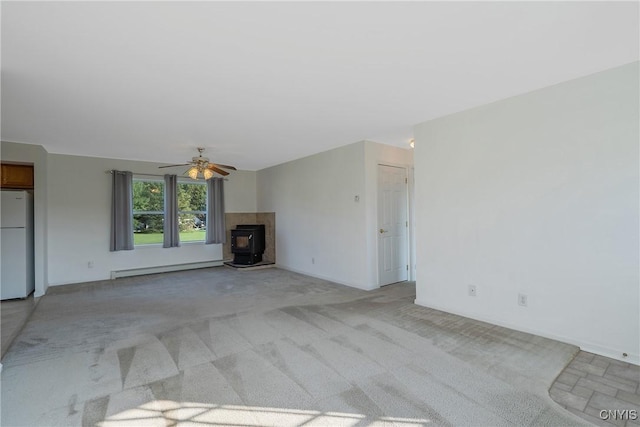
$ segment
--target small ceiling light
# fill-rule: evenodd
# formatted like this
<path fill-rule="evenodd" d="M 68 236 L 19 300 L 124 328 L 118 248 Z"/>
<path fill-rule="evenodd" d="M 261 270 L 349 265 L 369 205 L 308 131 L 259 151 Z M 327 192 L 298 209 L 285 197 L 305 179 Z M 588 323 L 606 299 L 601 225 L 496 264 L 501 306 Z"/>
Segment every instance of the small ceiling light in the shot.
<path fill-rule="evenodd" d="M 415 140 L 413 137 L 411 140 L 410 138 L 409 144 L 411 148 L 414 148 L 415 146 Z"/>
<path fill-rule="evenodd" d="M 196 180 L 198 179 L 198 168 L 194 166 L 195 167 L 190 168 L 187 173 L 190 178 Z"/>
<path fill-rule="evenodd" d="M 204 179 L 207 180 L 213 177 L 214 173 L 210 169 L 206 168 L 203 171 Z"/>

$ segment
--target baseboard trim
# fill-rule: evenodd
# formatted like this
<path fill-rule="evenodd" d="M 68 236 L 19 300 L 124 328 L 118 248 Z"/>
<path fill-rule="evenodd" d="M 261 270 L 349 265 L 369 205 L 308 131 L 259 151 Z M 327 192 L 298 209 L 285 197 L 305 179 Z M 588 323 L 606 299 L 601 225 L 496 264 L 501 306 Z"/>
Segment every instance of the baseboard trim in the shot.
<path fill-rule="evenodd" d="M 310 273 L 306 271 L 299 270 L 291 267 L 279 264 L 275 264 L 277 268 L 319 279 L 324 280 L 341 285 L 362 290 L 367 291 L 373 290 L 379 288 L 379 286 L 369 287 L 360 286 L 352 283 L 343 282 L 334 278 L 326 276 L 315 274 Z"/>
<path fill-rule="evenodd" d="M 190 263 L 186 263 L 170 265 L 164 265 L 147 267 L 128 269 L 117 270 L 111 271 L 110 279 L 113 279 L 143 275 L 178 271 L 196 269 L 223 266 L 223 260 L 216 260 L 214 261 L 207 261 Z"/>
<path fill-rule="evenodd" d="M 640 354 L 636 353 L 628 353 L 627 357 L 623 357 L 621 351 L 593 344 L 588 342 L 580 341 L 564 336 L 546 332 L 546 331 L 528 328 L 473 313 L 465 313 L 451 308 L 425 302 L 416 298 L 413 302 L 417 305 L 429 308 L 484 322 L 514 330 L 532 334 L 579 347 L 581 350 L 629 363 L 636 365 L 640 365 Z"/>

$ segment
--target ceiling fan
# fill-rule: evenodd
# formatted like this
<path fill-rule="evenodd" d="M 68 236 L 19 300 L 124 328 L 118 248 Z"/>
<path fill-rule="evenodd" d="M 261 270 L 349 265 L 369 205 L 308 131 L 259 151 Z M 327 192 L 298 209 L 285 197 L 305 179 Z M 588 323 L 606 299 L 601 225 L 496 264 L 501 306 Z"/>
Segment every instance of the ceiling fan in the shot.
<path fill-rule="evenodd" d="M 202 147 L 198 147 L 199 156 L 193 157 L 191 161 L 183 164 L 177 164 L 173 165 L 161 166 L 158 168 L 167 168 L 181 166 L 192 166 L 186 172 L 189 177 L 195 180 L 201 175 L 207 180 L 213 177 L 214 171 L 224 176 L 229 175 L 229 172 L 222 169 L 237 170 L 234 166 L 219 164 L 210 162 L 208 158 L 201 156 L 205 149 Z"/>

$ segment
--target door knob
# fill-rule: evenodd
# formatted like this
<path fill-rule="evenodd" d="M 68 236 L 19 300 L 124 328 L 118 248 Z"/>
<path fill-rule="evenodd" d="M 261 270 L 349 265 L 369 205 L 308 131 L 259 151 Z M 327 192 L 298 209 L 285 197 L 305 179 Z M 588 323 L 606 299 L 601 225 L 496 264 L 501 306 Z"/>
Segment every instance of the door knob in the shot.
<path fill-rule="evenodd" d="M 387 231 L 381 228 L 379 231 L 381 235 L 382 234 L 386 232 Z"/>

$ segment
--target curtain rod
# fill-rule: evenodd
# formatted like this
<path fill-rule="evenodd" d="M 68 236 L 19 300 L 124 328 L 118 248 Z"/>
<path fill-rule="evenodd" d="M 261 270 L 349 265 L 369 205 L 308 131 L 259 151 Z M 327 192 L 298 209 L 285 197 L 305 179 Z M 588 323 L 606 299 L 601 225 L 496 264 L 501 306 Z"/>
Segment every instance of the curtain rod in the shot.
<path fill-rule="evenodd" d="M 164 174 L 156 174 L 142 173 L 138 173 L 132 172 L 133 175 L 147 176 L 154 177 L 164 177 Z M 106 169 L 105 174 L 111 174 L 116 170 L 107 170 Z M 183 178 L 187 178 L 187 177 L 180 175 L 175 174 L 179 177 Z M 228 178 L 221 178 L 223 179 L 228 182 Z"/>

